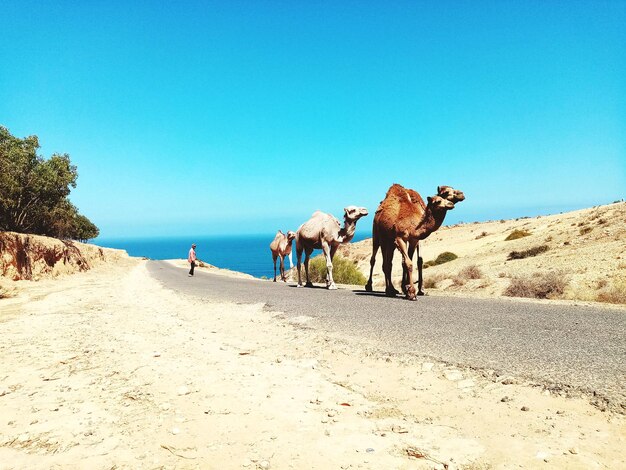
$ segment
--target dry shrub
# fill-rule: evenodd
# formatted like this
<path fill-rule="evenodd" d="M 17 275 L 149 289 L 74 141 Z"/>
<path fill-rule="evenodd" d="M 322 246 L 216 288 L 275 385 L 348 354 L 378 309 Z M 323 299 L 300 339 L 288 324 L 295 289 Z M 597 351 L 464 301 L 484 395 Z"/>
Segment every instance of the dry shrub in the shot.
<path fill-rule="evenodd" d="M 598 293 L 597 297 L 597 301 L 601 302 L 619 304 L 626 304 L 626 280 L 614 280 L 611 286 L 607 289 L 603 291 Z"/>
<path fill-rule="evenodd" d="M 514 251 L 510 252 L 508 256 L 508 260 L 523 259 L 529 257 L 533 257 L 545 252 L 549 250 L 549 247 L 546 245 L 539 245 L 541 246 L 536 246 L 526 250 L 518 251 Z"/>
<path fill-rule="evenodd" d="M 589 226 L 585 226 L 581 228 L 579 232 L 581 236 L 589 233 L 593 230 L 593 227 Z"/>
<path fill-rule="evenodd" d="M 438 283 L 446 278 L 444 276 L 440 274 L 435 274 L 437 275 L 427 277 L 424 281 L 424 289 L 434 289 L 437 287 L 437 283 Z"/>
<path fill-rule="evenodd" d="M 529 231 L 525 230 L 518 230 L 516 229 L 508 235 L 505 239 L 505 241 L 509 241 L 518 239 L 532 235 Z"/>
<path fill-rule="evenodd" d="M 469 265 L 461 270 L 456 277 L 460 277 L 464 279 L 480 279 L 483 277 L 483 273 L 477 265 Z"/>
<path fill-rule="evenodd" d="M 569 282 L 562 273 L 554 272 L 548 272 L 546 273 L 536 273 L 531 277 L 516 277 L 512 279 L 509 285 L 502 294 L 506 296 L 545 299 L 551 299 L 561 297 Z"/>
<path fill-rule="evenodd" d="M 476 235 L 476 239 L 480 239 L 486 237 L 488 234 L 488 232 L 484 231 L 482 233 L 477 236 Z"/>

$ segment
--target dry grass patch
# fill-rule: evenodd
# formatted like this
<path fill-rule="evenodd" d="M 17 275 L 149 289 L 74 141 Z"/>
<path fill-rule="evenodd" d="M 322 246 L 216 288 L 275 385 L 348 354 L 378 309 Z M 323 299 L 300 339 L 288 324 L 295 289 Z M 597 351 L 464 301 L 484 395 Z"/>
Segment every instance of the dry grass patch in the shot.
<path fill-rule="evenodd" d="M 480 279 L 483 277 L 483 273 L 477 265 L 469 265 L 460 271 L 457 276 L 466 279 Z"/>
<path fill-rule="evenodd" d="M 452 278 L 453 285 L 457 286 L 461 286 L 465 285 L 468 280 L 475 279 L 482 279 L 483 275 L 482 271 L 475 265 L 469 265 L 461 270 L 457 275 Z"/>
<path fill-rule="evenodd" d="M 513 297 L 535 298 L 542 299 L 551 299 L 558 298 L 562 296 L 568 284 L 568 280 L 564 277 L 562 273 L 551 272 L 545 273 L 536 273 L 530 277 L 516 277 L 512 279 L 509 285 L 503 293 L 503 295 Z"/>
<path fill-rule="evenodd" d="M 514 251 L 510 252 L 507 259 L 510 260 L 522 259 L 536 256 L 549 250 L 549 247 L 546 245 L 539 245 L 541 246 L 536 246 L 526 250 L 518 251 Z"/>
<path fill-rule="evenodd" d="M 509 241 L 518 239 L 526 237 L 531 235 L 530 231 L 524 230 L 518 230 L 516 229 L 508 235 L 505 239 L 505 241 Z"/>
<path fill-rule="evenodd" d="M 596 300 L 600 302 L 610 303 L 617 304 L 626 304 L 626 280 L 614 280 L 611 286 L 602 291 L 597 294 Z"/>
<path fill-rule="evenodd" d="M 427 289 L 429 289 L 436 288 L 438 283 L 447 277 L 441 274 L 435 274 L 437 275 L 429 276 L 430 277 L 424 279 L 423 283 L 423 287 Z"/>

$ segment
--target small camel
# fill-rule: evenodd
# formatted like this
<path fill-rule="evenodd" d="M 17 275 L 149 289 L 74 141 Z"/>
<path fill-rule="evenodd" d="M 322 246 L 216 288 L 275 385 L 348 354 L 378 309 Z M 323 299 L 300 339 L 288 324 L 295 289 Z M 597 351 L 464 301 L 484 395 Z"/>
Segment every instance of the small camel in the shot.
<path fill-rule="evenodd" d="M 419 256 L 419 241 L 427 237 L 439 228 L 443 221 L 448 210 L 454 209 L 454 203 L 464 200 L 464 193 L 448 186 L 439 186 L 437 196 L 429 197 L 427 206 L 416 191 L 395 184 L 391 186 L 376 212 L 373 225 L 373 239 L 372 256 L 370 260 L 370 277 L 365 287 L 366 291 L 372 291 L 372 275 L 377 251 L 381 246 L 383 257 L 383 271 L 385 275 L 386 287 L 385 293 L 390 296 L 395 296 L 398 292 L 393 286 L 391 279 L 391 271 L 394 248 L 400 249 L 403 257 L 403 273 L 402 288 L 408 299 L 415 300 L 417 295 L 423 295 L 422 260 Z M 419 290 L 416 295 L 413 283 L 412 258 L 416 248 L 418 252 L 418 283 Z"/>
<path fill-rule="evenodd" d="M 302 287 L 301 270 L 301 258 L 304 250 L 305 256 L 304 262 L 306 277 L 306 287 L 312 287 L 309 276 L 309 262 L 310 256 L 314 249 L 321 249 L 326 259 L 327 272 L 326 279 L 326 287 L 331 290 L 337 289 L 332 274 L 332 260 L 339 245 L 349 243 L 354 235 L 357 221 L 362 217 L 368 215 L 367 209 L 363 207 L 349 206 L 344 209 L 344 225 L 341 229 L 339 220 L 329 214 L 318 211 L 314 212 L 311 218 L 299 227 L 296 233 L 296 245 L 298 280 L 298 287 Z"/>
<path fill-rule="evenodd" d="M 286 279 L 284 267 L 284 260 L 285 256 L 288 256 L 290 263 L 290 268 L 292 268 L 292 243 L 296 235 L 293 231 L 288 231 L 287 234 L 283 234 L 279 229 L 274 239 L 270 244 L 270 249 L 272 253 L 274 268 L 274 277 L 273 282 L 276 282 L 276 264 L 277 258 L 280 258 L 280 273 L 282 282 L 286 282 Z"/>

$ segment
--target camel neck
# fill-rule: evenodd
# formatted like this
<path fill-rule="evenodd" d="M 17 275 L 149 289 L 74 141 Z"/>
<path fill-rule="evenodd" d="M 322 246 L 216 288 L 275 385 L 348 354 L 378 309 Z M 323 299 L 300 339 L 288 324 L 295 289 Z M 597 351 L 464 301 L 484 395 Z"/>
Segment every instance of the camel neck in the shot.
<path fill-rule="evenodd" d="M 347 243 L 351 241 L 355 233 L 356 221 L 350 220 L 344 218 L 344 227 L 340 228 L 339 235 L 343 243 Z"/>
<path fill-rule="evenodd" d="M 426 210 L 422 219 L 418 224 L 416 228 L 417 236 L 419 238 L 424 238 L 434 231 L 438 230 L 444 221 L 447 210 L 443 209 L 433 210 L 431 205 L 427 205 Z"/>

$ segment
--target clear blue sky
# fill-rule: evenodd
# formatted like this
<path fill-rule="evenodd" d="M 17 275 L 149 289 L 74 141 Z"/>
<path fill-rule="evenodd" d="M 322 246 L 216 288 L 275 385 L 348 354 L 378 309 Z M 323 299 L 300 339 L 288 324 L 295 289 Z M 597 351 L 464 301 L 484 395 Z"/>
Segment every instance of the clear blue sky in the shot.
<path fill-rule="evenodd" d="M 542 214 L 606 203 L 626 196 L 626 1 L 363 2 L 317 1 L 131 2 L 3 1 L 0 17 L 0 123 L 19 136 L 38 134 L 44 155 L 67 151 L 79 170 L 78 188 L 72 192 L 71 200 L 100 227 L 102 236 L 256 233 L 297 228 L 317 208 L 341 216 L 344 205 L 368 206 L 372 214 L 391 183 L 398 182 L 419 191 L 425 198 L 443 183 L 463 189 L 468 198 L 449 214 L 448 223 Z M 370 230 L 372 216 L 362 220 L 360 230 Z"/>

